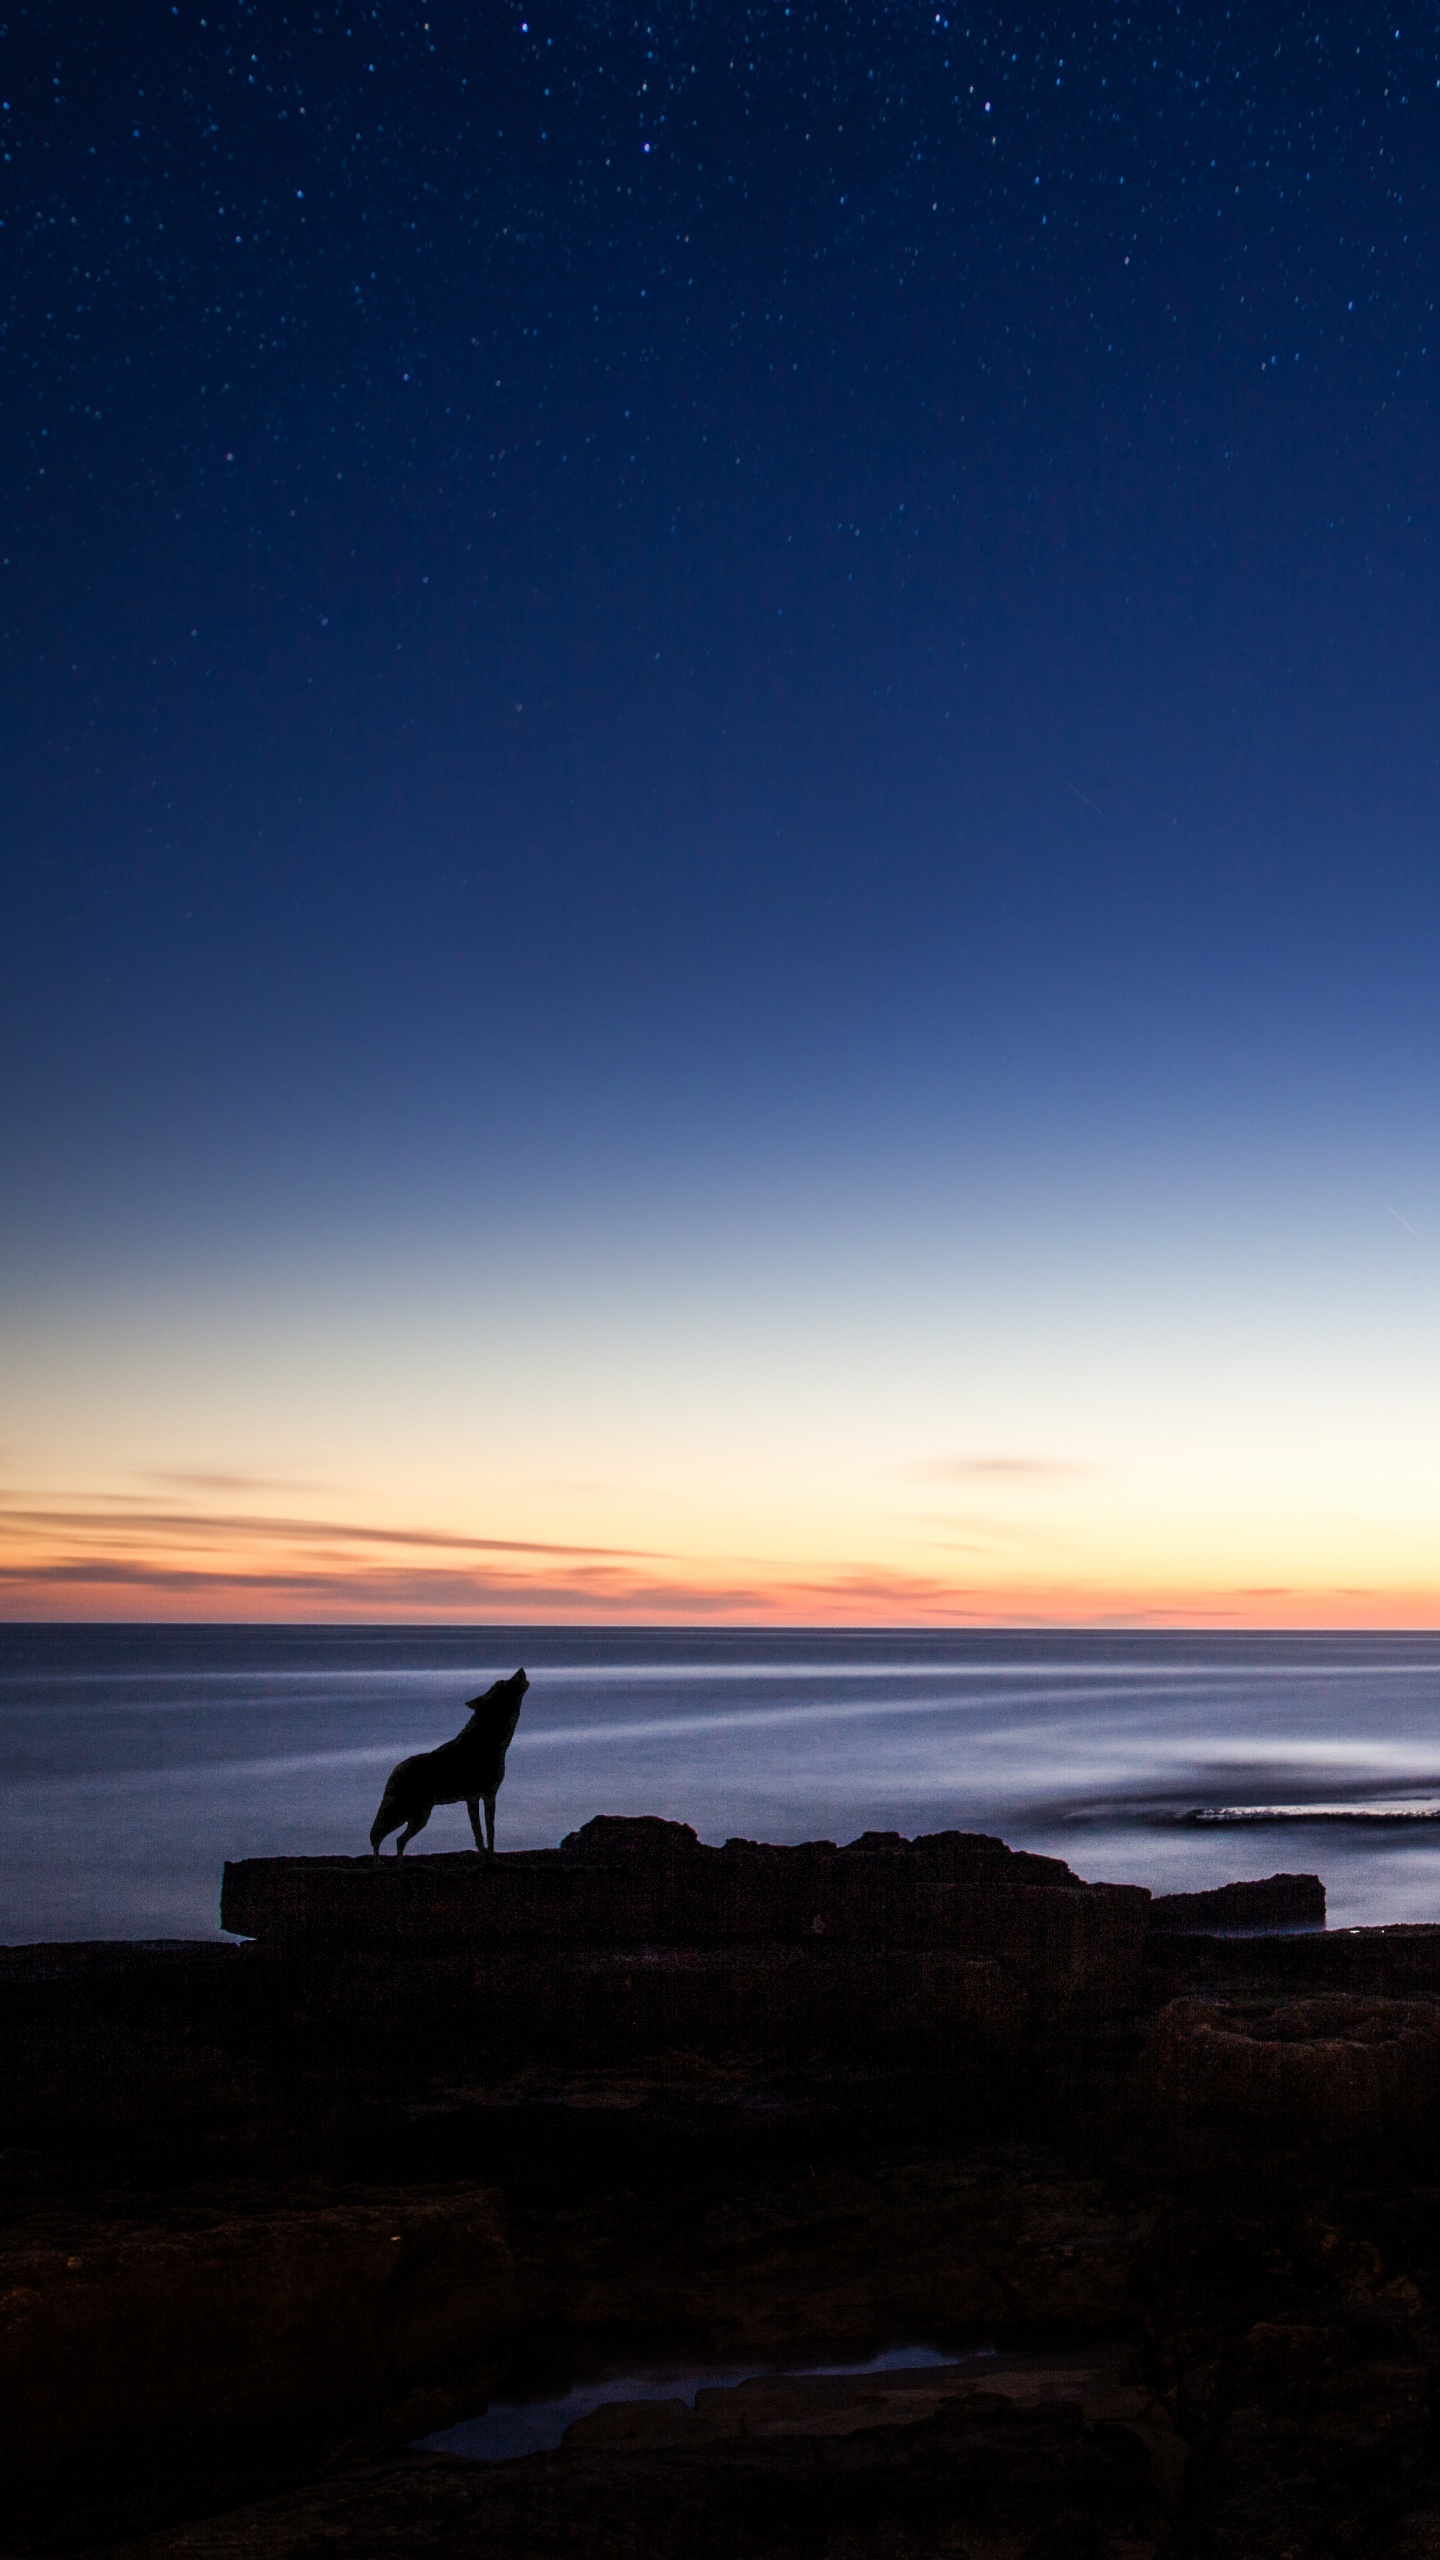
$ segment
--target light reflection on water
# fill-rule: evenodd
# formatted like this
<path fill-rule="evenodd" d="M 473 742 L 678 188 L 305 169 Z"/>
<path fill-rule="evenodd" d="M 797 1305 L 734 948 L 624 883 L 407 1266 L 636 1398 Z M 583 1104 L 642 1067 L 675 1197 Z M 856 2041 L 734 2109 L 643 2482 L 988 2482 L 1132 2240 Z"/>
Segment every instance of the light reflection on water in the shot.
<path fill-rule="evenodd" d="M 465 1697 L 523 1660 L 533 1680 L 498 1808 L 501 1848 L 548 1846 L 594 1813 L 656 1813 L 692 1823 L 702 1838 L 848 1839 L 865 1830 L 983 1829 L 1068 1859 L 1081 1874 L 1180 1889 L 1287 1868 L 1319 1869 L 1335 1923 L 1440 1918 L 1440 1824 L 1315 1821 L 1319 1810 L 1415 1812 L 1440 1800 L 1440 1637 L 1041 1632 L 812 1634 L 616 1630 L 0 1628 L 0 1788 L 6 1841 L 0 1939 L 197 1935 L 214 1930 L 219 1870 L 226 1855 L 362 1853 L 383 1778 L 392 1761 L 457 1729 Z M 469 1846 L 464 1808 L 438 1811 L 414 1855 Z M 1232 1819 L 1186 1822 L 1201 1807 Z"/>
<path fill-rule="evenodd" d="M 650 2366 L 641 2371 L 574 2386 L 562 2393 L 522 2400 L 496 2399 L 482 2414 L 420 2441 L 417 2449 L 442 2452 L 478 2461 L 504 2461 L 558 2448 L 569 2426 L 603 2405 L 644 2401 L 681 2401 L 693 2411 L 699 2391 L 730 2387 L 776 2372 L 777 2368 L 749 2364 L 710 2368 Z M 892 2372 L 981 2367 L 994 2359 L 994 2349 L 981 2349 L 956 2358 L 925 2346 L 893 2348 L 864 2362 L 779 2368 L 788 2378 L 855 2377 Z"/>

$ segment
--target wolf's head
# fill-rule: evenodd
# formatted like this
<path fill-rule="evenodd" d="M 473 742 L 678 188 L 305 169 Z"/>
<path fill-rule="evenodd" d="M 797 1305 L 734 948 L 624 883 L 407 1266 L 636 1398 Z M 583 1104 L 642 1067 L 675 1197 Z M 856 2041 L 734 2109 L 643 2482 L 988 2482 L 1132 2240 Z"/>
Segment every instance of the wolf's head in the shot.
<path fill-rule="evenodd" d="M 521 1668 L 508 1678 L 492 1684 L 491 1688 L 466 1702 L 473 1719 L 480 1721 L 488 1728 L 499 1728 L 506 1742 L 513 1734 L 529 1683 L 525 1671 Z"/>

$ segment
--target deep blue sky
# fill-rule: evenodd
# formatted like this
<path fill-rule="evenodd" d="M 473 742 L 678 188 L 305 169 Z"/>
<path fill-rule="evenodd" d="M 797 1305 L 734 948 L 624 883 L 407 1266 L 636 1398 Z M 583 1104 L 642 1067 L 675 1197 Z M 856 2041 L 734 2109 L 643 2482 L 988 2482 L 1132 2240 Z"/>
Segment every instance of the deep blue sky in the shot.
<path fill-rule="evenodd" d="M 12 1249 L 30 1284 L 132 1253 L 163 1267 L 213 1218 L 273 1234 L 445 1211 L 454 1188 L 701 1186 L 761 1161 L 782 1189 L 835 1150 L 839 1180 L 894 1153 L 989 1135 L 1006 1162 L 1201 1164 L 1394 1141 L 1420 1194 L 1433 1181 L 1440 43 L 1432 16 L 1365 8 L 832 6 L 94 7 L 13 8 L 3 43 L 5 893 L 1 1001 Z"/>

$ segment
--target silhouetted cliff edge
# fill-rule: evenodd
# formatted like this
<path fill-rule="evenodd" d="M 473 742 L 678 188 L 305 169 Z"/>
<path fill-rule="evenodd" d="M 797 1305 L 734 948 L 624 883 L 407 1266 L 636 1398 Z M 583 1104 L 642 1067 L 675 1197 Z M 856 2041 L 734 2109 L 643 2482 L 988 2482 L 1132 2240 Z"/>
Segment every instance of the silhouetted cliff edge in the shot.
<path fill-rule="evenodd" d="M 299 2554 L 321 2540 L 435 2546 L 507 2537 L 540 2556 L 590 2549 L 885 2555 L 910 2543 L 1009 2552 L 1420 2553 L 1440 2508 L 1431 2390 L 1440 2368 L 1440 2249 L 1430 2164 L 1440 2119 L 1440 1930 L 1326 1931 L 1319 1880 L 1294 1876 L 1157 1899 L 969 1835 L 709 1849 L 679 1824 L 597 1820 L 553 1851 L 522 1856 L 243 1862 L 225 1870 L 223 1923 L 245 1943 L 22 1948 L 0 1952 L 6 2253 L 0 2309 L 0 2467 L 11 2548 L 95 2545 L 148 2528 L 152 2554 Z M 931 2392 L 757 2384 L 710 2400 L 704 2425 L 614 2416 L 554 2453 L 494 2469 L 397 2449 L 525 2381 L 659 2358 L 765 2366 L 833 2361 L 904 2341 L 999 2351 L 983 2390 L 965 2366 Z"/>

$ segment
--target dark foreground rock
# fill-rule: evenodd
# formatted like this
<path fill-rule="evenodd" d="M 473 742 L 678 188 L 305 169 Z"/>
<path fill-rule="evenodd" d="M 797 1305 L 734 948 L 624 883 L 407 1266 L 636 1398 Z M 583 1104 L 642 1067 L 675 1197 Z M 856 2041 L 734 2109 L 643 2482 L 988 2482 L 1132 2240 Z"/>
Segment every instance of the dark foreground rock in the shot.
<path fill-rule="evenodd" d="M 572 2056 L 589 2012 L 602 2053 L 682 2040 L 786 2050 L 808 2010 L 822 2045 L 839 2033 L 842 2005 L 852 2034 L 883 2032 L 885 2011 L 912 2006 L 921 2035 L 940 2029 L 954 2001 L 962 2023 L 1014 2011 L 1019 2028 L 1035 2013 L 1120 2008 L 1135 1995 L 1151 1899 L 1142 1888 L 1083 1885 L 1064 1865 L 956 1833 L 910 1843 L 873 1834 L 841 1851 L 828 1842 L 781 1850 L 741 1841 L 706 1849 L 684 1825 L 595 1822 L 554 1852 L 487 1861 L 468 1855 L 384 1860 L 264 1860 L 226 1866 L 221 1925 L 276 1950 L 366 1949 L 389 1957 L 479 1954 L 493 2034 L 506 2048 L 533 2054 L 549 2033 L 554 2049 Z M 627 2014 L 623 1984 L 643 1954 L 650 1979 Z"/>
<path fill-rule="evenodd" d="M 214 2482 L 243 2474 L 243 2447 L 264 2446 L 266 2463 L 281 2470 L 368 2425 L 394 2437 L 425 2430 L 434 2404 L 447 2409 L 460 2377 L 482 2399 L 509 2360 L 519 2319 L 518 2285 L 497 2199 L 470 2189 L 448 2198 L 399 2195 L 277 2210 L 255 2197 L 244 2207 L 141 2220 L 91 2219 L 48 2243 L 37 2232 L 7 2250 L 0 2310 L 0 2475 L 13 2510 L 42 2519 L 58 2490 L 94 2510 L 98 2485 L 157 2475 L 204 2498 Z"/>
<path fill-rule="evenodd" d="M 1127 2428 L 1088 2423 L 1074 2400 L 1024 2408 L 992 2394 L 909 2427 L 740 2441 L 697 2449 L 565 2451 L 487 2470 L 431 2456 L 375 2467 L 314 2495 L 167 2535 L 140 2546 L 148 2560 L 290 2559 L 336 2543 L 357 2554 L 418 2548 L 439 2553 L 510 2552 L 563 2560 L 582 2553 L 632 2560 L 731 2560 L 738 2552 L 776 2560 L 851 2560 L 863 2552 L 985 2554 L 985 2560 L 1032 2560 L 1081 2553 L 1089 2560 L 1149 2560 L 1165 2548 L 1170 2528 L 1143 2443 Z"/>
<path fill-rule="evenodd" d="M 1147 2042 L 1142 2068 L 1158 2110 L 1180 2124 L 1223 2118 L 1238 2132 L 1248 2123 L 1301 2138 L 1370 2139 L 1383 2143 L 1426 2134 L 1440 2117 L 1440 2010 L 1433 2002 L 1332 1997 L 1284 2002 L 1176 2000 L 1161 2013 Z"/>
<path fill-rule="evenodd" d="M 891 2554 L 1387 2560 L 1440 2551 L 1440 2184 L 1440 1930 L 1317 1930 L 1315 1880 L 1286 1878 L 1160 1904 L 967 1837 L 706 1850 L 678 1825 L 596 1823 L 544 1858 L 252 1863 L 226 1871 L 225 1915 L 244 1945 L 0 1950 L 0 2202 L 0 2494 L 7 2547 L 283 2555 L 328 2544 L 466 2550 Z M 907 2342 L 994 2359 L 949 2373 L 757 2381 L 680 2406 L 602 2410 L 552 2455 L 487 2467 L 402 2450 L 488 2399 L 651 2363 L 785 2368 L 857 2360 Z"/>
<path fill-rule="evenodd" d="M 1151 1933 L 1251 1933 L 1281 1930 L 1323 1930 L 1326 1919 L 1325 1889 L 1318 1875 L 1281 1874 L 1265 1879 L 1227 1884 L 1210 1890 L 1153 1897 L 1147 1915 Z"/>
<path fill-rule="evenodd" d="M 356 2472 L 319 2499 L 305 2495 L 147 2542 L 147 2560 L 289 2558 L 332 2538 L 358 2553 L 418 2541 L 427 2549 L 619 2554 L 666 2560 L 672 2555 L 851 2555 L 868 2550 L 981 2552 L 990 2560 L 1035 2560 L 1042 2552 L 1093 2554 L 1093 2560 L 1148 2560 L 1166 2547 L 1181 2476 L 1169 2416 L 1143 2390 L 1096 2371 L 1058 2369 L 947 2394 L 863 2394 L 763 2385 L 705 2398 L 745 2406 L 685 2413 L 614 2409 L 572 2433 L 561 2453 L 484 2469 L 429 2456 Z"/>
<path fill-rule="evenodd" d="M 1060 1862 L 1009 1851 L 1002 1842 L 952 1832 L 913 1842 L 874 1833 L 842 1850 L 827 1841 L 782 1849 L 738 1840 L 710 1849 L 681 1824 L 596 1820 L 554 1851 L 486 1861 L 471 1855 L 378 1860 L 266 1860 L 227 1865 L 222 1890 L 222 1925 L 300 1969 L 332 2032 L 352 2041 L 376 2030 L 453 2049 L 479 2017 L 491 2066 L 543 2060 L 603 2065 L 686 2049 L 742 2057 L 772 2073 L 823 2064 L 838 2056 L 869 2063 L 1014 2052 L 1040 2028 L 1126 2010 L 1138 1994 L 1151 1897 L 1141 1888 L 1085 1885 Z"/>

